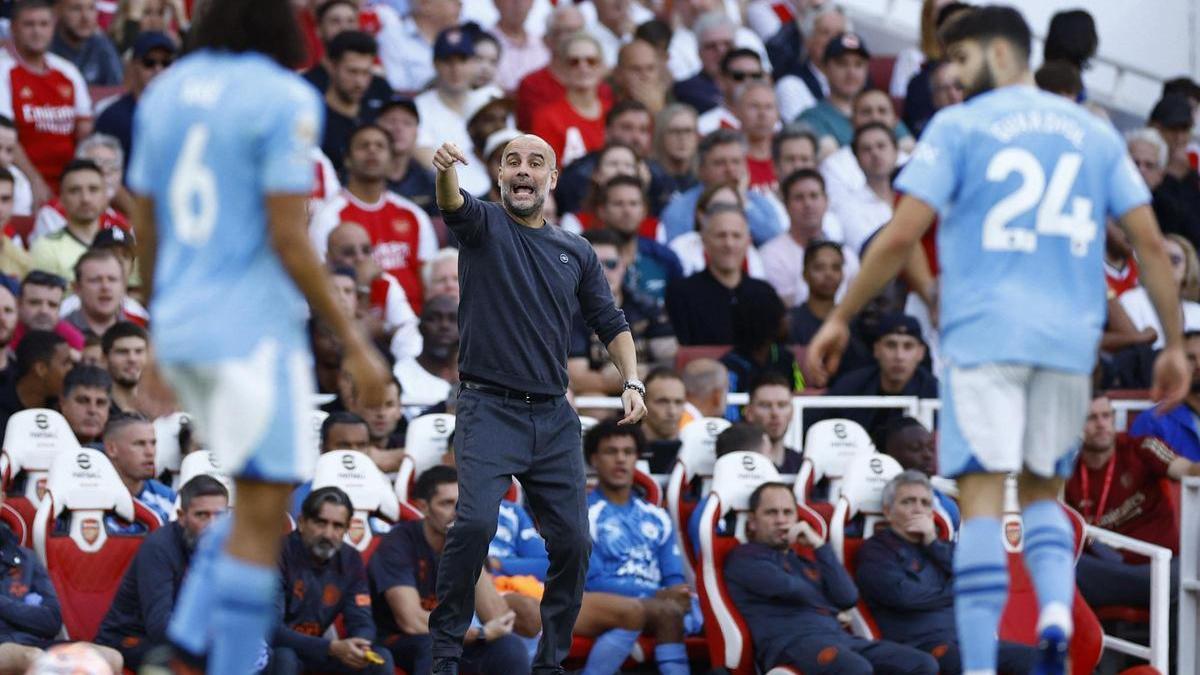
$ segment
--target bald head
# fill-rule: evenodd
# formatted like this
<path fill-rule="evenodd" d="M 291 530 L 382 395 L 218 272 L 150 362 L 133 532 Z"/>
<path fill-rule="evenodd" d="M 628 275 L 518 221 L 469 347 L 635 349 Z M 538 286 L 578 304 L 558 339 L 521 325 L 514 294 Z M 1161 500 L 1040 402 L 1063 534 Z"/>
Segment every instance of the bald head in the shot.
<path fill-rule="evenodd" d="M 350 222 L 342 222 L 331 232 L 328 238 L 326 259 L 331 267 L 345 266 L 355 268 L 362 262 L 371 257 L 373 249 L 369 235 L 364 227 L 356 223 Z"/>
<path fill-rule="evenodd" d="M 502 204 L 511 217 L 530 227 L 541 227 L 544 223 L 542 212 L 548 195 L 557 183 L 556 157 L 553 149 L 542 139 L 534 135 L 524 134 L 510 141 L 504 148 L 499 175 L 499 182 Z"/>
<path fill-rule="evenodd" d="M 684 383 L 687 400 L 697 407 L 706 416 L 723 416 L 725 405 L 725 395 L 728 385 L 728 372 L 725 366 L 717 360 L 706 358 L 698 358 L 687 363 L 680 376 Z"/>

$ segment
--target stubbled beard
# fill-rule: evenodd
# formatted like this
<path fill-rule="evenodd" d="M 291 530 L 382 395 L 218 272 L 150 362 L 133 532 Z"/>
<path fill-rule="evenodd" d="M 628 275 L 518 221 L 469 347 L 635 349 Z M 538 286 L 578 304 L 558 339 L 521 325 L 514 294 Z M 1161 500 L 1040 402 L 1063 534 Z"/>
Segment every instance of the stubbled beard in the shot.
<path fill-rule="evenodd" d="M 506 184 L 501 184 L 500 191 L 503 204 L 506 210 L 519 217 L 525 218 L 541 212 L 543 208 L 545 200 L 545 195 L 537 194 L 535 201 L 528 207 L 518 207 L 513 202 L 511 188 Z"/>
<path fill-rule="evenodd" d="M 995 79 L 991 70 L 985 63 L 981 68 L 979 73 L 975 80 L 969 83 L 963 81 L 964 89 L 964 98 L 969 99 L 981 94 L 988 92 L 995 88 Z"/>

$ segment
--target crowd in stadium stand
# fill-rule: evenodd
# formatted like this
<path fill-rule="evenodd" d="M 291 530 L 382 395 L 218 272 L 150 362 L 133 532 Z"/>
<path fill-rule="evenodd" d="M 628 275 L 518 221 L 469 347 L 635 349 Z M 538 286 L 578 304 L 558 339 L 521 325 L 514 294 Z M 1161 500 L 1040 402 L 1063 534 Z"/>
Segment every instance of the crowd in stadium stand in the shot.
<path fill-rule="evenodd" d="M 810 408 L 797 430 L 794 396 L 938 396 L 937 243 L 932 233 L 905 272 L 854 321 L 848 354 L 826 391 L 809 389 L 803 369 L 805 346 L 855 277 L 866 250 L 900 198 L 891 183 L 936 111 L 964 100 L 955 64 L 944 58 L 935 29 L 969 5 L 943 0 L 922 2 L 918 43 L 898 54 L 879 54 L 836 3 L 817 0 L 292 0 L 310 49 L 301 75 L 325 97 L 325 124 L 313 165 L 310 232 L 344 310 L 393 363 L 394 379 L 381 406 L 362 405 L 341 365 L 341 348 L 328 326 L 310 322 L 313 365 L 323 401 L 320 452 L 358 452 L 390 481 L 420 463 L 406 443 L 418 419 L 454 414 L 458 385 L 459 255 L 435 203 L 431 155 L 444 141 L 456 143 L 472 160 L 458 171 L 464 190 L 497 201 L 497 171 L 505 145 L 523 131 L 542 136 L 557 153 L 559 175 L 546 218 L 590 242 L 636 341 L 649 412 L 639 428 L 617 427 L 610 408 L 578 408 L 596 424 L 585 431 L 593 555 L 579 622 L 575 670 L 609 675 L 634 655 L 668 674 L 708 668 L 711 652 L 697 636 L 715 639 L 696 586 L 708 485 L 721 476 L 687 477 L 690 520 L 676 521 L 645 476 L 670 474 L 688 443 L 689 424 L 721 419 L 710 455 L 763 456 L 787 482 L 766 481 L 752 492 L 736 531 L 721 521 L 715 531 L 747 542 L 730 554 L 721 573 L 762 668 L 787 664 L 806 672 L 960 673 L 954 626 L 951 559 L 958 512 L 952 487 L 939 478 L 935 431 L 897 408 Z M 190 17 L 204 0 L 21 0 L 0 3 L 0 321 L 0 428 L 6 428 L 2 490 L 10 497 L 0 537 L 0 673 L 20 673 L 63 637 L 92 643 L 110 668 L 135 668 L 167 642 L 166 626 L 197 537 L 234 502 L 227 478 L 214 468 L 180 484 L 179 460 L 164 473 L 164 443 L 186 456 L 204 449 L 204 440 L 168 401 L 146 396 L 140 381 L 153 373 L 153 351 L 124 181 L 139 96 L 184 53 Z M 1063 498 L 1087 522 L 1179 552 L 1177 480 L 1200 473 L 1200 181 L 1193 135 L 1200 83 L 1169 80 L 1145 123 L 1123 130 L 1134 165 L 1150 187 L 1180 295 L 1194 384 L 1185 404 L 1165 415 L 1142 414 L 1118 432 L 1110 390 L 1145 390 L 1163 336 L 1129 243 L 1115 223 L 1104 232 L 1108 316 L 1080 460 Z M 297 488 L 283 555 L 279 626 L 263 653 L 268 672 L 429 672 L 429 610 L 436 605 L 437 562 L 458 498 L 453 456 L 443 432 L 439 453 L 402 487 L 401 515 L 363 517 L 354 490 L 318 478 Z M 58 411 L 70 431 L 62 447 L 95 450 L 150 521 L 109 510 L 98 527 L 142 540 L 89 628 L 67 610 L 74 591 L 32 546 L 33 512 L 46 487 L 11 458 L 23 442 L 8 421 L 31 409 Z M 547 564 L 544 544 L 516 491 L 503 504 L 462 662 L 466 670 L 509 675 L 527 671 L 541 623 L 537 608 Z M 792 489 L 813 450 L 795 441 L 829 420 L 858 427 L 898 467 L 881 495 L 881 525 L 849 568 L 827 536 L 838 488 L 829 477 Z M 1080 76 L 1098 49 L 1096 26 L 1084 10 L 1057 13 L 1049 28 L 1037 84 L 1107 117 Z M 1094 607 L 1148 607 L 1151 587 L 1147 559 L 1086 543 L 1078 567 L 1081 596 Z M 571 396 L 619 396 L 624 381 L 579 316 L 568 354 Z M 873 640 L 849 633 L 844 618 L 855 605 L 874 615 Z M 1003 642 L 1002 671 L 1026 672 L 1030 647 Z M 361 550 L 365 527 L 379 541 Z"/>

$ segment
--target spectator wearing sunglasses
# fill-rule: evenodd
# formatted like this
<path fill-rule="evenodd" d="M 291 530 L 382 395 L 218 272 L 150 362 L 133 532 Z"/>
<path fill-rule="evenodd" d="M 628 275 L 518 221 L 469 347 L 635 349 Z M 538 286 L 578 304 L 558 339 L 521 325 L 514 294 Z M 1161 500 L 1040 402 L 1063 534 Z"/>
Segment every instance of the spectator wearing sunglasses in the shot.
<path fill-rule="evenodd" d="M 556 57 L 566 68 L 563 83 L 566 89 L 565 97 L 542 107 L 532 122 L 530 132 L 548 143 L 557 157 L 557 166 L 564 168 L 588 153 L 602 148 L 605 141 L 605 117 L 611 106 L 600 96 L 600 88 L 606 73 L 601 44 L 591 34 L 581 31 L 564 39 L 558 46 Z"/>
<path fill-rule="evenodd" d="M 824 53 L 824 70 L 829 79 L 830 93 L 815 105 L 802 113 L 798 119 L 806 123 L 816 131 L 821 142 L 820 155 L 824 157 L 838 147 L 850 144 L 854 133 L 851 117 L 854 98 L 867 84 L 870 55 L 862 38 L 853 33 L 842 33 L 829 42 Z"/>
<path fill-rule="evenodd" d="M 172 64 L 178 53 L 178 47 L 167 34 L 159 32 L 142 32 L 134 42 L 129 69 L 129 91 L 116 98 L 100 101 L 97 105 L 96 131 L 117 138 L 123 148 L 126 167 L 132 150 L 133 119 L 138 100 L 145 89 L 154 78 Z"/>
<path fill-rule="evenodd" d="M 586 231 L 583 236 L 592 246 L 600 263 L 616 304 L 624 313 L 637 349 L 638 363 L 649 368 L 673 362 L 678 345 L 671 325 L 659 303 L 639 293 L 626 283 L 628 262 L 620 253 L 625 241 L 615 232 L 606 228 Z M 586 326 L 582 316 L 577 313 L 571 335 L 567 365 L 571 390 L 577 395 L 617 395 L 622 391 L 624 379 L 608 359 L 607 352 L 601 341 Z"/>
<path fill-rule="evenodd" d="M 699 133 L 703 136 L 721 128 L 741 129 L 741 122 L 730 107 L 736 99 L 736 93 L 744 84 L 754 81 L 765 81 L 767 77 L 761 58 L 754 50 L 746 48 L 736 48 L 728 51 L 722 59 L 717 83 L 722 95 L 722 100 L 720 104 L 700 115 L 697 124 Z"/>

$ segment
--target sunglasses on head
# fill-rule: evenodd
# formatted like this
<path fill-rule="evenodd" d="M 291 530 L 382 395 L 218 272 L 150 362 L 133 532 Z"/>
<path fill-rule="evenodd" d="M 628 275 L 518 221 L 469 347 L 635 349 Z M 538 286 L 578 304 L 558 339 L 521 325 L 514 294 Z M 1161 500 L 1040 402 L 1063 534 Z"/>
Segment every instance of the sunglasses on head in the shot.
<path fill-rule="evenodd" d="M 568 57 L 568 64 L 572 67 L 577 67 L 582 64 L 585 64 L 590 67 L 594 67 L 598 65 L 599 61 L 598 57 L 591 56 L 585 57 L 576 57 Z"/>
<path fill-rule="evenodd" d="M 166 68 L 171 66 L 173 62 L 173 59 L 169 57 L 161 58 L 157 58 L 146 56 L 140 59 L 142 66 L 148 69 L 158 67 Z"/>
<path fill-rule="evenodd" d="M 728 75 L 736 82 L 742 82 L 746 80 L 759 80 L 764 77 L 764 73 L 760 71 L 756 72 L 738 71 L 734 71 Z"/>

